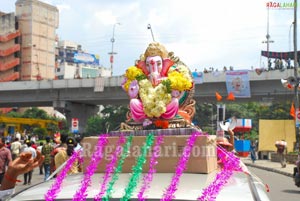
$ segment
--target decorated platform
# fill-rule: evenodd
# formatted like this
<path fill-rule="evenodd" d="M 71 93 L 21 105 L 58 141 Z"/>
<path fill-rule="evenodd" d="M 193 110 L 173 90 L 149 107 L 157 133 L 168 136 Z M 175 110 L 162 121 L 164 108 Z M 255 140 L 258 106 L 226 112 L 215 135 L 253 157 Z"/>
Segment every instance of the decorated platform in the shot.
<path fill-rule="evenodd" d="M 127 120 L 120 125 L 121 130 L 97 136 L 84 138 L 82 142 L 83 152 L 74 152 L 57 178 L 45 196 L 46 201 L 55 200 L 65 178 L 72 165 L 77 159 L 83 163 L 83 177 L 79 188 L 74 195 L 73 200 L 85 200 L 88 194 L 87 190 L 95 173 L 102 173 L 101 186 L 98 193 L 92 197 L 96 200 L 107 200 L 115 198 L 112 194 L 116 181 L 124 174 L 129 176 L 127 184 L 123 194 L 121 200 L 130 200 L 136 196 L 140 200 L 146 200 L 145 194 L 150 188 L 153 179 L 157 174 L 172 173 L 172 177 L 162 196 L 161 200 L 171 201 L 175 198 L 175 194 L 179 187 L 180 179 L 184 173 L 196 173 L 199 177 L 200 173 L 208 174 L 218 168 L 217 157 L 222 167 L 222 171 L 217 172 L 213 181 L 204 189 L 197 199 L 202 201 L 214 200 L 222 188 L 233 174 L 234 171 L 243 171 L 239 159 L 216 144 L 215 136 L 210 136 L 204 133 L 197 126 L 193 125 L 192 120 L 195 114 L 194 83 L 189 68 L 172 52 L 168 52 L 162 44 L 153 41 L 147 48 L 135 65 L 127 68 L 122 86 L 129 98 L 129 111 L 127 115 Z M 140 189 L 138 195 L 132 195 L 137 188 Z M 140 182 L 141 186 L 137 187 Z"/>
<path fill-rule="evenodd" d="M 102 151 L 103 156 L 102 160 L 98 166 L 96 172 L 101 173 L 105 172 L 109 163 L 116 154 L 119 161 L 123 159 L 122 172 L 125 173 L 130 173 L 133 171 L 133 167 L 137 164 L 140 157 L 144 156 L 144 163 L 140 167 L 143 172 L 148 172 L 151 165 L 151 158 L 155 157 L 156 161 L 155 168 L 157 173 L 173 173 L 183 154 L 186 149 L 190 149 L 190 155 L 186 157 L 187 163 L 185 172 L 192 173 L 209 173 L 217 168 L 217 160 L 215 136 L 209 136 L 201 135 L 195 131 L 187 135 L 156 135 L 148 131 L 148 135 L 140 136 L 134 136 L 130 135 L 125 137 L 107 137 L 107 142 Z M 84 160 L 83 167 L 84 171 L 90 162 L 90 158 L 98 142 L 99 138 L 97 137 L 88 137 L 83 140 L 82 144 L 84 149 L 83 152 Z M 188 143 L 193 133 L 195 135 L 189 145 Z M 122 153 L 116 153 L 119 151 L 123 150 Z"/>

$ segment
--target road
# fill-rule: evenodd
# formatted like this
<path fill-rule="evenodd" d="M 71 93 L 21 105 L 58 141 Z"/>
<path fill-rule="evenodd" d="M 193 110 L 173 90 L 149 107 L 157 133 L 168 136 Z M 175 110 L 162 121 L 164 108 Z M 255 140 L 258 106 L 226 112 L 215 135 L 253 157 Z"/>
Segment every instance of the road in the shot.
<path fill-rule="evenodd" d="M 16 193 L 25 189 L 31 187 L 31 186 L 41 182 L 43 182 L 44 178 L 44 175 L 39 175 L 39 169 L 37 168 L 35 169 L 34 169 L 32 177 L 31 185 L 23 185 L 24 177 L 23 179 L 23 175 L 21 175 L 17 178 L 22 181 L 23 182 L 18 183 L 17 184 L 15 190 Z"/>
<path fill-rule="evenodd" d="M 293 178 L 283 175 L 269 171 L 263 170 L 257 168 L 249 167 L 249 170 L 260 178 L 263 182 L 263 183 L 268 185 L 270 189 L 269 196 L 271 201 L 284 201 L 282 200 L 291 201 L 299 201 L 300 199 L 300 188 L 294 185 L 294 183 Z"/>

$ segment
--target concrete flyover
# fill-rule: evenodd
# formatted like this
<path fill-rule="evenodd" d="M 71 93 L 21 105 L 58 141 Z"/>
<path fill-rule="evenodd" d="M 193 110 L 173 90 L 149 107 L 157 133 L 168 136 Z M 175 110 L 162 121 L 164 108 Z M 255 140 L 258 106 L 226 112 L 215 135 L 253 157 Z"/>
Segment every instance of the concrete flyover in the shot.
<path fill-rule="evenodd" d="M 61 80 L 22 81 L 10 82 L 4 82 L 0 83 L 0 107 L 19 107 L 42 106 L 63 106 L 60 104 L 69 102 L 81 104 L 94 105 L 101 105 L 114 104 L 118 105 L 123 104 L 128 104 L 128 95 L 121 89 L 122 76 L 117 76 L 109 78 L 81 79 Z M 265 101 L 276 101 L 291 100 L 295 91 L 284 88 L 281 83 L 280 79 L 284 78 L 285 79 L 294 74 L 293 69 L 282 71 L 277 70 L 265 72 L 258 76 L 254 71 L 249 71 L 251 98 L 236 98 L 236 102 Z M 197 102 L 216 102 L 215 93 L 216 92 L 220 93 L 226 102 L 227 93 L 226 84 L 226 74 L 223 72 L 219 72 L 218 75 L 211 73 L 204 74 L 203 79 L 203 84 L 197 84 L 195 88 L 195 98 Z"/>
<path fill-rule="evenodd" d="M 5 82 L 0 83 L 0 107 L 22 107 L 45 106 L 54 107 L 67 114 L 68 121 L 73 117 L 81 118 L 83 120 L 79 123 L 79 127 L 84 126 L 88 117 L 97 112 L 97 105 L 105 105 L 109 104 L 120 105 L 127 105 L 129 101 L 127 94 L 120 87 L 123 80 L 123 76 L 115 76 L 115 77 L 87 79 L 55 80 L 27 81 Z M 278 70 L 264 72 L 259 75 L 254 71 L 249 71 L 251 97 L 247 98 L 236 98 L 236 102 L 248 102 L 252 101 L 273 102 L 277 102 L 287 100 L 292 100 L 294 96 L 294 91 L 283 87 L 280 80 L 294 75 L 293 69 L 289 69 L 282 72 Z M 203 84 L 196 84 L 194 97 L 197 102 L 204 103 L 216 103 L 215 91 L 223 96 L 224 103 L 226 100 L 227 95 L 226 82 L 226 72 L 215 72 L 213 73 L 207 73 L 203 74 Z"/>

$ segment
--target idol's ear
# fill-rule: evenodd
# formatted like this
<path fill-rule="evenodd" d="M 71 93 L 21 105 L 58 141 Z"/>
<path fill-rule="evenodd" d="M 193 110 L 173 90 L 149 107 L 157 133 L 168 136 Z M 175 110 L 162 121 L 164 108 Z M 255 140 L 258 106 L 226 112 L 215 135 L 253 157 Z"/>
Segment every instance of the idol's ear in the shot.
<path fill-rule="evenodd" d="M 136 65 L 136 66 L 142 70 L 144 74 L 148 76 L 149 74 L 149 72 L 146 66 L 146 62 L 141 60 L 139 60 Z"/>
<path fill-rule="evenodd" d="M 167 58 L 165 59 L 163 59 L 163 61 L 162 70 L 160 74 L 162 75 L 160 76 L 166 76 L 169 70 L 169 69 L 174 63 L 173 61 Z"/>

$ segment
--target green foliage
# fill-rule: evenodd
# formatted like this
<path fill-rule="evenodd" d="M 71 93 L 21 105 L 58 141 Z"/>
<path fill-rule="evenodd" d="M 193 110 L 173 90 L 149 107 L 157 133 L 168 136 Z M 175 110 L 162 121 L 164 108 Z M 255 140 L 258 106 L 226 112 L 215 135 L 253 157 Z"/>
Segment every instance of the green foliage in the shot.
<path fill-rule="evenodd" d="M 20 113 L 13 111 L 10 112 L 6 114 L 7 117 L 18 118 L 22 118 L 23 115 Z"/>
<path fill-rule="evenodd" d="M 33 134 L 36 135 L 38 135 L 38 138 L 41 139 L 45 139 L 45 138 L 48 134 L 46 129 L 45 128 L 41 128 L 35 127 L 33 130 Z"/>
<path fill-rule="evenodd" d="M 58 126 L 57 125 L 52 123 L 48 123 L 47 126 L 47 130 L 54 132 L 59 130 Z"/>
<path fill-rule="evenodd" d="M 123 106 L 117 106 L 107 105 L 101 112 L 101 116 L 94 116 L 89 118 L 87 122 L 87 126 L 85 132 L 85 136 L 90 135 L 97 135 L 102 133 L 106 133 L 110 131 L 117 130 L 122 122 L 125 122 L 126 118 L 126 113 L 128 112 L 128 108 Z"/>
<path fill-rule="evenodd" d="M 26 110 L 22 116 L 24 118 L 29 118 L 44 119 L 50 119 L 49 115 L 46 112 L 46 111 L 39 109 L 37 107 L 33 107 L 30 109 Z"/>
<path fill-rule="evenodd" d="M 164 80 L 163 79 L 162 83 L 166 88 L 167 89 L 167 93 L 171 93 L 172 89 L 171 88 L 171 81 L 168 79 Z"/>
<path fill-rule="evenodd" d="M 137 81 L 140 81 L 144 79 L 147 79 L 147 76 L 143 74 L 142 74 L 140 75 L 139 75 L 135 77 Z"/>
<path fill-rule="evenodd" d="M 103 128 L 105 128 L 105 119 L 99 116 L 93 116 L 88 119 L 87 124 L 86 131 L 87 135 L 96 135 L 102 133 L 103 133 Z"/>

